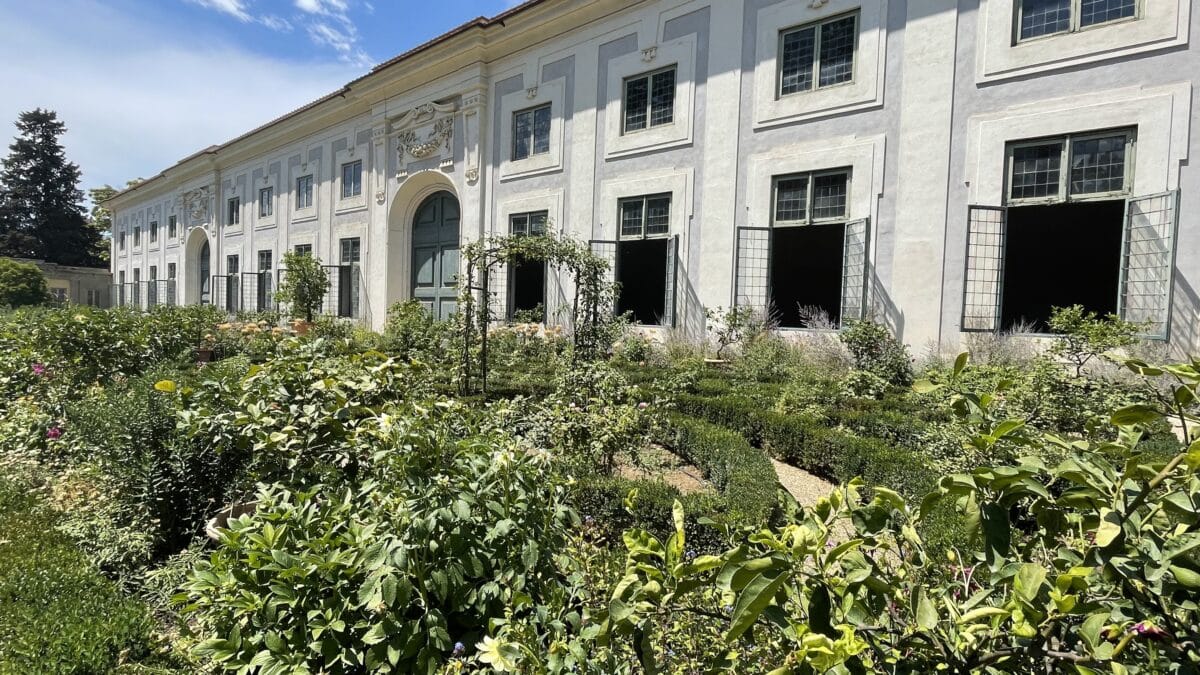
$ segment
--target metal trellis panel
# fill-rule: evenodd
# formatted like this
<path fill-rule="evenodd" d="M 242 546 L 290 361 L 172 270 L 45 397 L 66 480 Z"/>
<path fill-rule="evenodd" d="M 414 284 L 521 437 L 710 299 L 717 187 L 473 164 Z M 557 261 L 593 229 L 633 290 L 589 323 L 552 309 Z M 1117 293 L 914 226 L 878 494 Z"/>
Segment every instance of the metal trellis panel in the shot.
<path fill-rule="evenodd" d="M 771 228 L 751 227 L 737 227 L 735 249 L 735 286 L 734 305 L 762 311 L 766 309 L 769 301 L 769 289 L 771 246 Z"/>
<path fill-rule="evenodd" d="M 843 267 L 841 312 L 841 322 L 844 326 L 849 321 L 864 319 L 866 315 L 867 291 L 867 272 L 869 263 L 870 219 L 862 219 L 846 223 L 844 233 Z"/>
<path fill-rule="evenodd" d="M 1145 325 L 1145 337 L 1164 340 L 1169 336 L 1178 215 L 1179 192 L 1173 191 L 1147 196 L 1132 198 L 1127 201 L 1123 241 L 1123 250 L 1118 303 L 1118 312 L 1124 320 Z"/>
<path fill-rule="evenodd" d="M 962 318 L 962 330 L 970 332 L 992 332 L 1000 330 L 1007 223 L 1007 207 L 979 206 L 969 206 Z"/>

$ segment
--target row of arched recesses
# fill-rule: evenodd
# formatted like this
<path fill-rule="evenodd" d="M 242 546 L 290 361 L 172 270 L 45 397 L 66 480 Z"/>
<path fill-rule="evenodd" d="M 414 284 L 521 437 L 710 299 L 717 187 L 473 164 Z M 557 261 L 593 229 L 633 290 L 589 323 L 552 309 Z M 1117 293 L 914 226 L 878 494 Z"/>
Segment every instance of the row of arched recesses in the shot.
<path fill-rule="evenodd" d="M 461 207 L 451 182 L 441 172 L 418 173 L 406 181 L 395 197 L 390 211 L 387 248 L 382 252 L 387 256 L 387 304 L 402 299 L 416 299 L 439 319 L 446 319 L 457 310 L 461 231 Z M 205 228 L 197 227 L 188 233 L 183 261 L 181 299 L 184 304 L 203 304 L 211 301 L 213 275 L 217 273 L 213 258 L 213 248 Z"/>

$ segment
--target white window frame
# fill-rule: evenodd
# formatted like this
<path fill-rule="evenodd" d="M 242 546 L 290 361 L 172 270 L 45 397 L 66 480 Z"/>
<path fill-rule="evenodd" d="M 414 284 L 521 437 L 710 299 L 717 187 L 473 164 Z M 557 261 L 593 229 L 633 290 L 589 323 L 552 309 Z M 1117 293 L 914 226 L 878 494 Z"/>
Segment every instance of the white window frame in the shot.
<path fill-rule="evenodd" d="M 226 226 L 235 226 L 241 224 L 240 216 L 241 206 L 241 201 L 240 197 L 232 197 L 227 199 L 226 218 Z"/>
<path fill-rule="evenodd" d="M 605 158 L 610 159 L 648 152 L 684 147 L 692 144 L 696 104 L 695 94 L 696 35 L 690 34 L 666 43 L 650 45 L 608 61 L 607 92 L 604 117 Z M 673 124 L 663 124 L 627 134 L 623 133 L 624 125 L 625 81 L 629 78 L 649 74 L 672 65 L 676 66 L 676 81 Z"/>
<path fill-rule="evenodd" d="M 550 154 L 553 141 L 553 125 L 554 121 L 553 106 L 552 102 L 544 102 L 511 113 L 511 142 L 509 148 L 511 160 L 517 162 L 535 158 L 539 156 Z M 516 151 L 518 139 L 517 134 L 517 121 L 520 116 L 527 114 L 531 116 L 529 154 L 522 156 L 518 156 Z M 541 152 L 534 150 L 537 138 L 536 129 L 536 113 L 543 109 L 549 110 L 551 127 L 546 131 L 546 150 Z"/>
<path fill-rule="evenodd" d="M 859 45 L 861 30 L 861 10 L 857 10 L 784 29 L 779 31 L 777 53 L 776 95 L 779 99 L 847 86 L 853 86 L 859 71 Z M 854 18 L 854 43 L 852 53 L 851 77 L 846 81 L 824 86 L 820 85 L 821 44 L 823 37 L 823 28 L 827 25 L 848 18 Z M 788 35 L 815 27 L 815 36 L 813 60 L 812 83 L 808 89 L 787 93 L 783 93 L 784 63 L 784 40 Z"/>
<path fill-rule="evenodd" d="M 532 234 L 532 225 L 535 217 L 540 216 L 544 218 L 543 231 L 539 234 L 544 235 L 549 230 L 551 221 L 549 210 L 543 209 L 541 210 L 512 213 L 508 215 L 509 231 L 509 236 L 541 236 Z M 525 231 L 520 233 L 514 232 L 514 222 L 519 219 L 525 220 Z"/>
<path fill-rule="evenodd" d="M 259 204 L 258 215 L 260 219 L 274 218 L 274 186 L 259 187 L 258 194 L 258 200 Z"/>
<path fill-rule="evenodd" d="M 150 221 L 148 227 L 148 236 L 149 244 L 153 245 L 158 242 L 158 221 Z"/>
<path fill-rule="evenodd" d="M 500 98 L 501 116 L 497 132 L 503 148 L 499 170 L 500 180 L 507 181 L 559 172 L 563 169 L 566 117 L 569 113 L 565 105 L 565 77 L 553 80 L 507 94 Z M 519 160 L 513 158 L 515 123 L 515 114 L 535 109 L 546 105 L 551 105 L 550 144 L 548 153 L 534 154 Z"/>
<path fill-rule="evenodd" d="M 168 239 L 174 240 L 178 235 L 178 223 L 176 215 L 168 215 Z"/>
<path fill-rule="evenodd" d="M 772 177 L 770 218 L 772 227 L 786 227 L 850 222 L 851 196 L 853 192 L 853 170 L 851 166 L 834 169 L 782 174 Z M 813 214 L 815 181 L 817 177 L 843 175 L 846 179 L 846 198 L 845 207 L 842 214 L 836 217 L 814 218 Z M 780 182 L 800 178 L 806 178 L 808 182 L 805 210 L 806 214 L 802 220 L 778 220 L 776 216 L 778 212 L 778 187 Z"/>
<path fill-rule="evenodd" d="M 1005 199 L 1004 204 L 1010 206 L 1068 203 L 1125 199 L 1133 194 L 1132 189 L 1136 159 L 1136 129 L 1124 128 L 1053 136 L 1008 143 L 1005 153 L 1004 190 Z M 1073 147 L 1075 141 L 1124 136 L 1126 141 L 1123 188 L 1119 190 L 1075 195 L 1070 193 Z M 1051 196 L 1023 198 L 1013 198 L 1012 174 L 1015 162 L 1014 156 L 1017 149 L 1057 144 L 1062 143 L 1058 189 L 1058 194 Z"/>
<path fill-rule="evenodd" d="M 668 238 L 672 236 L 672 219 L 674 215 L 674 194 L 669 191 L 623 197 L 618 199 L 616 225 L 617 241 L 632 241 Z M 650 200 L 668 199 L 667 229 L 665 232 L 647 233 L 648 206 Z M 628 235 L 624 233 L 623 208 L 625 204 L 639 201 L 643 204 L 642 213 L 641 232 L 637 235 Z"/>
<path fill-rule="evenodd" d="M 654 78 L 669 72 L 673 73 L 676 86 L 679 78 L 679 69 L 677 63 L 623 78 L 621 86 L 621 135 L 626 136 L 633 134 L 651 132 L 657 129 L 671 126 L 675 124 L 678 116 L 678 90 L 675 86 L 672 96 L 671 106 L 672 114 L 670 122 L 652 123 L 653 109 L 653 94 Z M 629 130 L 627 126 L 628 98 L 628 87 L 631 82 L 643 79 L 647 80 L 646 121 L 646 126 L 640 129 Z"/>
<path fill-rule="evenodd" d="M 1014 0 L 1013 45 L 1058 37 L 1065 35 L 1082 32 L 1139 20 L 1144 17 L 1144 0 L 1135 0 L 1134 14 L 1130 17 L 1106 21 L 1086 26 L 1081 26 L 1082 4 L 1083 0 L 1071 0 L 1069 25 L 1067 29 L 1042 35 L 1025 38 L 1021 37 L 1021 28 L 1023 16 L 1024 0 Z"/>
<path fill-rule="evenodd" d="M 305 174 L 300 175 L 295 178 L 295 210 L 300 211 L 309 210 L 315 207 L 316 186 L 314 173 L 310 172 Z M 301 190 L 301 181 L 308 181 L 308 187 L 307 191 L 308 199 L 306 204 L 302 200 L 302 196 L 305 192 Z"/>
<path fill-rule="evenodd" d="M 141 247 L 141 229 L 140 225 L 133 225 L 133 247 L 136 249 Z"/>
<path fill-rule="evenodd" d="M 363 179 L 364 175 L 362 159 L 353 159 L 341 164 L 341 177 L 340 194 L 342 200 L 349 200 L 357 198 L 361 196 L 363 192 Z M 348 171 L 356 178 L 348 184 L 346 180 Z M 352 171 L 356 165 L 358 171 Z M 353 189 L 357 186 L 357 190 Z"/>

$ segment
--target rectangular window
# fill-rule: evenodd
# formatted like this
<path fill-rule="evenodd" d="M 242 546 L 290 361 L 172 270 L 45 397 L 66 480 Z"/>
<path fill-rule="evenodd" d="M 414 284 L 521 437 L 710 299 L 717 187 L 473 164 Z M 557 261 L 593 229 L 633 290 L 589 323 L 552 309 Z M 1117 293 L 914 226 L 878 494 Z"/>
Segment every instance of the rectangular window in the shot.
<path fill-rule="evenodd" d="M 342 199 L 348 199 L 360 195 L 362 191 L 362 161 L 358 160 L 342 165 Z"/>
<path fill-rule="evenodd" d="M 313 207 L 313 175 L 307 175 L 297 179 L 296 194 L 296 209 L 302 209 Z"/>
<path fill-rule="evenodd" d="M 509 313 L 510 319 L 518 313 L 545 322 L 546 280 L 547 266 L 544 260 L 527 260 L 522 258 L 511 262 L 510 279 L 510 302 Z M 510 217 L 510 234 L 515 237 L 545 235 L 548 218 L 548 211 L 513 214 Z"/>
<path fill-rule="evenodd" d="M 674 115 L 676 84 L 676 67 L 672 66 L 663 70 L 626 79 L 624 86 L 624 116 L 623 133 L 629 133 L 674 123 Z"/>
<path fill-rule="evenodd" d="M 783 96 L 842 84 L 852 81 L 854 74 L 854 62 L 857 34 L 857 14 L 835 18 L 781 32 L 779 94 Z"/>
<path fill-rule="evenodd" d="M 240 198 L 235 198 L 228 199 L 227 204 L 227 213 L 226 224 L 231 226 L 240 224 Z"/>
<path fill-rule="evenodd" d="M 141 244 L 141 230 L 140 226 L 135 226 L 133 229 L 133 243 L 135 247 L 140 246 Z"/>
<path fill-rule="evenodd" d="M 173 240 L 177 235 L 177 218 L 174 214 L 168 217 L 168 237 Z"/>
<path fill-rule="evenodd" d="M 126 234 L 123 230 L 118 233 L 118 244 L 119 250 L 125 250 L 126 246 Z"/>
<path fill-rule="evenodd" d="M 524 159 L 536 155 L 550 153 L 551 104 L 547 104 L 539 107 L 514 113 L 513 126 L 513 142 L 512 157 L 513 161 Z"/>
<path fill-rule="evenodd" d="M 1024 40 L 1071 32 L 1099 25 L 1136 17 L 1137 13 L 1137 0 L 1019 0 L 1017 22 L 1018 40 Z"/>
<path fill-rule="evenodd" d="M 151 221 L 149 225 L 149 237 L 150 243 L 156 243 L 158 239 L 158 221 Z"/>
<path fill-rule="evenodd" d="M 1035 202 L 1047 203 L 1101 198 L 1126 194 L 1131 183 L 1128 173 L 1135 134 L 1130 130 L 1070 136 L 1011 144 L 1008 150 L 1008 203 Z"/>
<path fill-rule="evenodd" d="M 673 296 L 672 288 L 674 271 L 672 259 L 674 241 L 670 237 L 671 194 L 623 198 L 618 204 L 619 228 L 616 256 L 616 281 L 621 285 L 617 303 L 617 313 L 622 314 L 630 313 L 635 322 L 646 325 L 668 325 L 668 295 Z"/>
<path fill-rule="evenodd" d="M 259 190 L 259 218 L 266 218 L 273 215 L 273 187 L 267 187 Z"/>
<path fill-rule="evenodd" d="M 141 269 L 136 267 L 133 271 L 133 281 L 135 284 L 140 283 L 141 279 Z"/>
<path fill-rule="evenodd" d="M 152 264 L 149 268 L 149 281 L 153 282 L 157 281 L 157 266 Z"/>
<path fill-rule="evenodd" d="M 258 260 L 257 279 L 257 311 L 264 311 L 273 309 L 273 301 L 272 254 L 272 250 L 259 250 L 257 256 Z"/>
<path fill-rule="evenodd" d="M 226 275 L 237 275 L 240 271 L 240 261 L 238 255 L 228 255 L 226 261 Z"/>
<path fill-rule="evenodd" d="M 360 290 L 358 282 L 359 274 L 359 265 L 361 261 L 361 240 L 357 237 L 340 239 L 340 261 L 338 283 L 338 312 L 341 317 L 355 318 L 359 317 Z"/>
<path fill-rule="evenodd" d="M 294 252 L 299 255 L 312 256 L 313 248 L 312 244 L 299 244 L 294 246 Z"/>
<path fill-rule="evenodd" d="M 176 279 L 176 263 L 168 263 L 167 268 L 167 277 L 170 281 Z"/>
<path fill-rule="evenodd" d="M 773 219 L 767 241 L 767 299 L 780 326 L 786 328 L 814 328 L 835 327 L 843 322 L 843 307 L 858 308 L 856 294 L 846 294 L 845 284 L 849 254 L 858 251 L 849 251 L 848 221 L 849 169 L 778 176 L 774 182 Z"/>

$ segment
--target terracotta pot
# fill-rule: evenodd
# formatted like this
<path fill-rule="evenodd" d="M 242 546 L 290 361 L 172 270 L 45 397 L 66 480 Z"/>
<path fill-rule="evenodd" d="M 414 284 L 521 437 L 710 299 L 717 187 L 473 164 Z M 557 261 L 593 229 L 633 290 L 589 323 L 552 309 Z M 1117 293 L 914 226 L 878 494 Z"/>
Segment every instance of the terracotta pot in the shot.
<path fill-rule="evenodd" d="M 218 529 L 227 529 L 230 520 L 237 518 L 243 515 L 253 513 L 257 509 L 258 501 L 252 501 L 252 502 L 230 505 L 219 512 L 212 518 L 207 521 L 205 529 L 206 534 L 212 541 L 216 542 L 220 541 Z"/>

